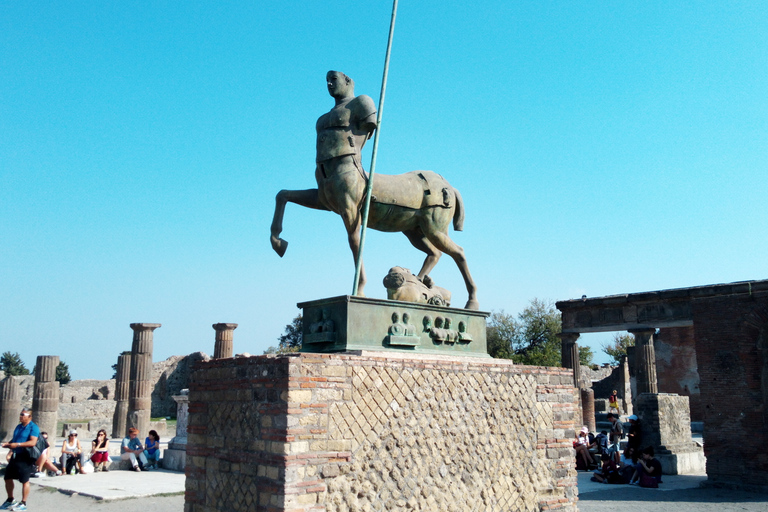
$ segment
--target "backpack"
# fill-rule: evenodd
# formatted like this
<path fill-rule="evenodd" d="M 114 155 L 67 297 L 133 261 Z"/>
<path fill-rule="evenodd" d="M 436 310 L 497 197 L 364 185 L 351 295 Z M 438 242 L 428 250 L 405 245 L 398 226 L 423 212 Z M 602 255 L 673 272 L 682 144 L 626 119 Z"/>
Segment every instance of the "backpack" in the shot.
<path fill-rule="evenodd" d="M 601 433 L 594 438 L 597 442 L 598 448 L 598 452 L 602 454 L 602 453 L 606 453 L 608 448 L 608 436 Z"/>

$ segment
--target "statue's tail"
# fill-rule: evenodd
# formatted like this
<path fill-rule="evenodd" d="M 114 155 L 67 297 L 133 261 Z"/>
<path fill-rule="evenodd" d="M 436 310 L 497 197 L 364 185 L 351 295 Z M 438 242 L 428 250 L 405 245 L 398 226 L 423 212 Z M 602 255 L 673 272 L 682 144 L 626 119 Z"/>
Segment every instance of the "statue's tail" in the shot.
<path fill-rule="evenodd" d="M 463 231 L 464 214 L 463 201 L 458 189 L 452 188 L 455 196 L 455 211 L 453 220 L 454 230 L 457 231 Z"/>

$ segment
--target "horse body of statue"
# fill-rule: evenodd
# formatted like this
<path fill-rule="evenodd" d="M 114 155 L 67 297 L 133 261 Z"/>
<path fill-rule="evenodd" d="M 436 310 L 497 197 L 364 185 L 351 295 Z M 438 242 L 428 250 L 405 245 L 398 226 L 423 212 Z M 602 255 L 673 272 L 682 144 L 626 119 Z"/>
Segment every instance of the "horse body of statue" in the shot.
<path fill-rule="evenodd" d="M 375 111 L 372 100 L 366 96 L 354 97 L 354 82 L 341 72 L 330 71 L 326 77 L 329 92 L 337 102 L 332 110 L 318 119 L 317 162 L 315 174 L 318 189 L 300 190 L 281 190 L 276 196 L 276 207 L 271 228 L 271 242 L 275 251 L 283 257 L 288 243 L 280 237 L 285 206 L 289 202 L 316 209 L 333 211 L 341 216 L 348 234 L 348 241 L 354 257 L 359 252 L 362 209 L 368 177 L 360 162 L 362 147 L 376 128 Z M 466 309 L 478 309 L 475 285 L 469 271 L 463 249 L 452 241 L 448 235 L 449 224 L 453 221 L 454 229 L 460 231 L 463 226 L 464 211 L 461 194 L 438 174 L 430 171 L 414 171 L 399 175 L 376 175 L 374 180 L 367 227 L 386 232 L 402 232 L 416 248 L 428 254 L 417 277 L 423 280 L 434 267 L 442 254 L 446 253 L 454 259 L 464 279 L 468 294 Z M 366 279 L 362 261 L 357 293 L 362 295 Z"/>

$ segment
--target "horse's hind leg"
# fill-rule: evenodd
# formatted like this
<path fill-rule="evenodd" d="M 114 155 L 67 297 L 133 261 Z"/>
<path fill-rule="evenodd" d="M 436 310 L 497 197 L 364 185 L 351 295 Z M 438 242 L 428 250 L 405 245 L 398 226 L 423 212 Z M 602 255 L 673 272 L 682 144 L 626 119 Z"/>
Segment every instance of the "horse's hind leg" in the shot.
<path fill-rule="evenodd" d="M 272 223 L 270 240 L 273 248 L 281 258 L 287 249 L 288 242 L 278 237 L 282 231 L 282 223 L 286 204 L 290 202 L 313 209 L 327 210 L 327 208 L 319 202 L 318 193 L 318 189 L 310 189 L 306 190 L 281 190 L 276 196 L 276 205 Z"/>
<path fill-rule="evenodd" d="M 421 230 L 417 229 L 404 231 L 402 232 L 409 240 L 414 247 L 427 254 L 422 267 L 418 274 L 419 279 L 423 280 L 435 266 L 442 254 L 424 235 Z"/>
<path fill-rule="evenodd" d="M 477 289 L 469 271 L 466 258 L 464 254 L 464 250 L 454 242 L 450 238 L 446 233 L 439 232 L 426 233 L 426 237 L 433 243 L 436 248 L 444 252 L 453 258 L 457 265 L 464 279 L 468 294 L 468 300 L 464 309 L 479 310 L 479 304 L 477 300 Z"/>

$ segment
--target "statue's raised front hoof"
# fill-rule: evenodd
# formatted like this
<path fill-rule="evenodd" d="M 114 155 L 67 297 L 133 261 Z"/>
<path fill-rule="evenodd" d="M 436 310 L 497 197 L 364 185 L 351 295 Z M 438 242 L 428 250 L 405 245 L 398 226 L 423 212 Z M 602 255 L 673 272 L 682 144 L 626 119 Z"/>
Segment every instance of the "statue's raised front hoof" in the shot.
<path fill-rule="evenodd" d="M 466 304 L 464 309 L 473 310 L 479 310 L 479 302 L 475 299 L 470 299 Z"/>
<path fill-rule="evenodd" d="M 277 254 L 281 257 L 283 257 L 287 249 L 288 242 L 280 238 L 272 236 L 270 237 L 272 247 Z"/>

